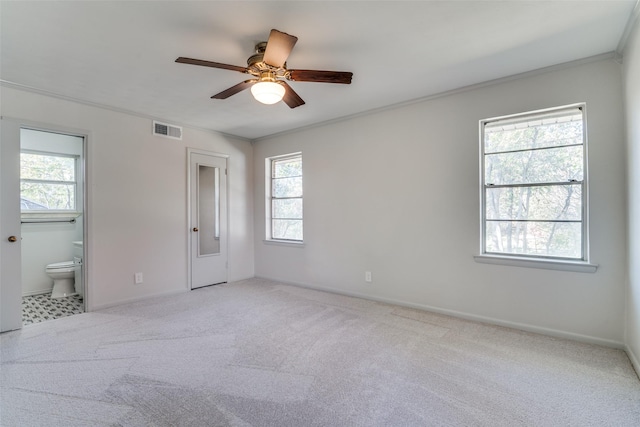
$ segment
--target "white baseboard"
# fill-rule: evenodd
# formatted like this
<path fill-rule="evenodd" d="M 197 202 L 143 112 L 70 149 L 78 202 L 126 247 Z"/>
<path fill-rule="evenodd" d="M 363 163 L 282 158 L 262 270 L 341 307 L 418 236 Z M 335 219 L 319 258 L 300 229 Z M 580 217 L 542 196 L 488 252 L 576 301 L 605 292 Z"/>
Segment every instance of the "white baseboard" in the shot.
<path fill-rule="evenodd" d="M 51 286 L 50 288 L 41 290 L 37 290 L 33 291 L 25 292 L 21 295 L 24 297 L 29 296 L 32 296 L 44 294 L 51 294 L 53 288 Z"/>
<path fill-rule="evenodd" d="M 185 288 L 183 289 L 173 290 L 157 293 L 150 295 L 141 296 L 137 297 L 129 298 L 113 301 L 107 303 L 95 305 L 90 306 L 87 311 L 93 311 L 105 309 L 125 304 L 136 302 L 153 298 L 158 297 L 178 294 L 184 292 L 190 291 L 190 289 Z M 256 276 L 248 276 L 246 277 L 229 279 L 228 283 L 240 281 L 250 279 Z M 88 301 L 91 302 L 90 296 Z"/>
<path fill-rule="evenodd" d="M 339 289 L 293 282 L 262 276 L 255 276 L 258 278 L 305 288 L 333 293 L 375 301 L 413 308 L 464 319 L 484 323 L 545 335 L 614 348 L 623 350 L 627 350 L 625 344 L 621 342 L 565 331 L 532 325 L 494 318 L 448 309 L 387 298 L 379 297 L 353 292 L 346 291 Z"/>
<path fill-rule="evenodd" d="M 228 279 L 228 283 L 237 282 L 238 282 L 255 278 L 256 277 L 252 275 L 250 276 L 244 276 L 236 278 L 232 278 Z"/>
<path fill-rule="evenodd" d="M 640 360 L 634 353 L 631 348 L 627 345 L 626 344 L 625 349 L 626 353 L 630 360 L 632 365 L 636 372 L 636 373 L 640 379 Z"/>
<path fill-rule="evenodd" d="M 184 292 L 188 292 L 190 290 L 185 288 L 185 289 L 172 290 L 156 293 L 151 295 L 147 295 L 130 298 L 121 299 L 102 304 L 92 306 L 88 307 L 87 312 L 90 312 L 109 308 L 122 305 L 150 299 L 154 298 L 179 294 Z"/>

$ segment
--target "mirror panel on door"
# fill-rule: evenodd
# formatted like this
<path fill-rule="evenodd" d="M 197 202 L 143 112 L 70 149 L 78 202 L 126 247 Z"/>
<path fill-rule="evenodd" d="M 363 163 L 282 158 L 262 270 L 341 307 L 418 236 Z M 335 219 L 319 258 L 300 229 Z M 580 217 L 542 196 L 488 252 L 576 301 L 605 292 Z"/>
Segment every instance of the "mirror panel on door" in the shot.
<path fill-rule="evenodd" d="M 198 164 L 198 171 L 197 185 L 198 197 L 198 256 L 206 256 L 220 254 L 220 168 Z"/>

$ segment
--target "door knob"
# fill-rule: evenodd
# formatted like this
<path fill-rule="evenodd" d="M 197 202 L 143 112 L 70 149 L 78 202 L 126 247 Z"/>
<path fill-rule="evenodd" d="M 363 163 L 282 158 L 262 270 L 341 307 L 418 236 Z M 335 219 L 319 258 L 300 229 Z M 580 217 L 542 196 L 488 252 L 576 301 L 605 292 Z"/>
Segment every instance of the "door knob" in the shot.
<path fill-rule="evenodd" d="M 200 230 L 196 227 L 194 227 L 193 230 L 194 232 L 198 232 Z"/>
<path fill-rule="evenodd" d="M 17 240 L 16 236 L 9 236 L 8 239 L 9 242 L 16 242 Z"/>

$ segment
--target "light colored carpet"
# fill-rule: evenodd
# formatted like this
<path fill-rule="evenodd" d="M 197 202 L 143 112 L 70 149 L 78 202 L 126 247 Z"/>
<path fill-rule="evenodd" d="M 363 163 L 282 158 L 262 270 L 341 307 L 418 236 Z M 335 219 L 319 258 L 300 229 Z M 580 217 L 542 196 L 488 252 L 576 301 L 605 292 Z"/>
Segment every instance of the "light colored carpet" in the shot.
<path fill-rule="evenodd" d="M 0 423 L 4 426 L 515 426 L 640 426 L 640 383 L 623 351 L 471 322 L 412 309 L 294 287 L 256 278 L 26 326 L 23 330 L 1 334 Z"/>

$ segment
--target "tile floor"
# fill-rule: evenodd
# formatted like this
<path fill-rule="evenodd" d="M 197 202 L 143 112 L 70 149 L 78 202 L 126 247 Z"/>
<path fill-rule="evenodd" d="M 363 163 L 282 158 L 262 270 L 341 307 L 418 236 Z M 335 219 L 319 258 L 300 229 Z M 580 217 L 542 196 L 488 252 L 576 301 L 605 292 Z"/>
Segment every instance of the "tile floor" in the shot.
<path fill-rule="evenodd" d="M 63 298 L 55 299 L 50 298 L 50 294 L 42 294 L 38 295 L 28 296 L 22 298 L 22 317 L 23 325 L 26 325 L 73 315 L 83 313 L 84 311 L 83 299 L 79 295 L 75 295 Z"/>

